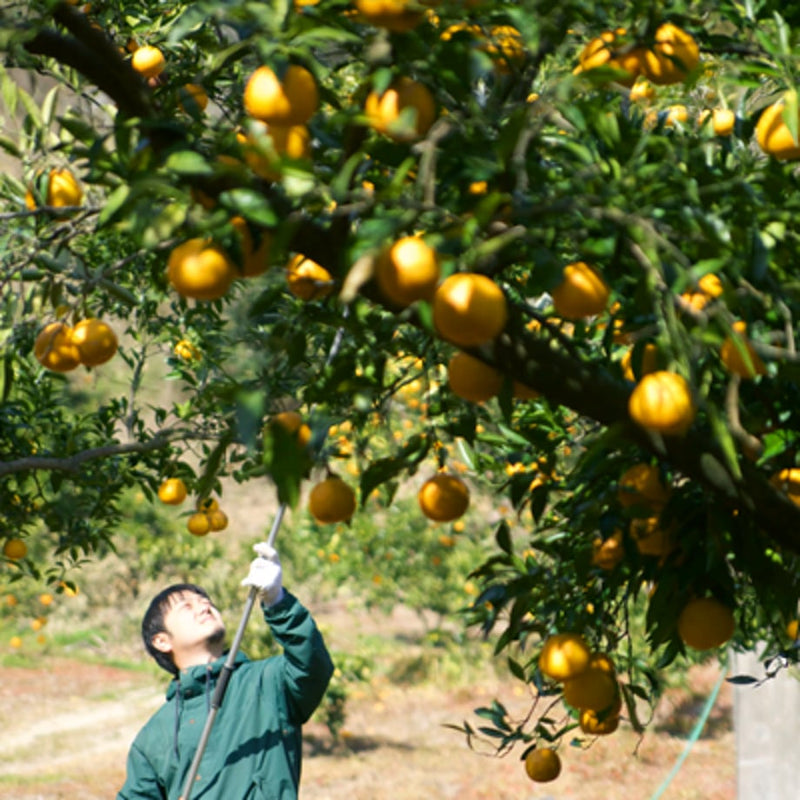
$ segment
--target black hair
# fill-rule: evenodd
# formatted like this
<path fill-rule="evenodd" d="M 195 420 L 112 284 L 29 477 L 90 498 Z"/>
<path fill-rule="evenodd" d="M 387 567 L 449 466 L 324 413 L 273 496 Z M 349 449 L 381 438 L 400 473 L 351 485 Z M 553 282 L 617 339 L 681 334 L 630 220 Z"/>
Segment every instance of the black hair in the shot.
<path fill-rule="evenodd" d="M 151 601 L 144 615 L 142 622 L 142 637 L 146 650 L 155 660 L 157 664 L 174 676 L 178 674 L 178 670 L 175 664 L 171 653 L 158 650 L 153 643 L 153 638 L 166 630 L 164 622 L 165 616 L 170 607 L 172 598 L 176 594 L 184 592 L 190 592 L 210 600 L 208 593 L 199 586 L 189 583 L 178 583 L 167 587 L 157 594 Z"/>

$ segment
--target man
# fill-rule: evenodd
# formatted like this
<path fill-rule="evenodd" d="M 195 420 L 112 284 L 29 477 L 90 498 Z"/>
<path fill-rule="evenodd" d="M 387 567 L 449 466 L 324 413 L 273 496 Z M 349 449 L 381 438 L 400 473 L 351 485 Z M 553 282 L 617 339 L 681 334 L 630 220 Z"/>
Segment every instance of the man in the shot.
<path fill-rule="evenodd" d="M 321 701 L 333 671 L 332 661 L 311 615 L 282 585 L 282 571 L 277 552 L 265 542 L 254 546 L 257 555 L 241 585 L 257 587 L 264 618 L 284 653 L 254 662 L 239 652 L 191 791 L 191 800 L 297 800 L 301 768 L 301 727 Z M 126 781 L 116 800 L 179 800 L 204 727 L 214 689 L 226 659 L 225 627 L 220 614 L 204 590 L 192 584 L 177 584 L 162 591 L 152 601 L 142 621 L 144 646 L 160 665 L 173 675 L 166 701 L 137 735 L 128 754 Z"/>

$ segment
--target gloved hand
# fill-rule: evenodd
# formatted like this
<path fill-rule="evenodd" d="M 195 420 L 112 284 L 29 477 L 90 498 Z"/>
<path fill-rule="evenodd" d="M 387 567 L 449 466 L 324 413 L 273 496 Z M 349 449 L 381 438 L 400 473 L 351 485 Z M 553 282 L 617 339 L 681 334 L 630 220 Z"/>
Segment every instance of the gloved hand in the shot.
<path fill-rule="evenodd" d="M 249 573 L 241 583 L 242 586 L 249 586 L 258 589 L 261 602 L 268 606 L 276 604 L 283 597 L 282 578 L 282 568 L 277 551 L 271 546 L 264 542 L 256 543 L 253 548 L 258 557 L 251 562 Z"/>

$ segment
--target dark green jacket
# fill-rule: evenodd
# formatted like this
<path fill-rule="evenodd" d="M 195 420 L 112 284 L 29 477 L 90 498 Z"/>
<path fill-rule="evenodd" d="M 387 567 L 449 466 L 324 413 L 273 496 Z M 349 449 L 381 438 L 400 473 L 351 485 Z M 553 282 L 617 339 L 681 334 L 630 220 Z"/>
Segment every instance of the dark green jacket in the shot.
<path fill-rule="evenodd" d="M 220 708 L 217 713 L 190 800 L 296 800 L 301 770 L 301 727 L 321 701 L 333 671 L 332 662 L 310 613 L 289 592 L 275 605 L 262 611 L 284 654 L 254 662 L 239 652 Z M 224 656 L 212 663 L 186 669 L 169 685 L 166 703 L 156 712 L 135 738 L 128 756 L 126 781 L 116 800 L 178 800 L 201 736 L 216 682 L 225 661 Z"/>

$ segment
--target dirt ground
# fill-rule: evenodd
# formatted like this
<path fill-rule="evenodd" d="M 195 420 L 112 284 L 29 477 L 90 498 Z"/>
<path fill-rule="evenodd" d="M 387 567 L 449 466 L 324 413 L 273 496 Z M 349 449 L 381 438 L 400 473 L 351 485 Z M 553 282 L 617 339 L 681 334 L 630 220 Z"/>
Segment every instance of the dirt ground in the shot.
<path fill-rule="evenodd" d="M 659 707 L 658 722 L 642 741 L 624 724 L 614 736 L 600 738 L 586 750 L 562 746 L 563 774 L 554 784 L 535 785 L 526 778 L 518 750 L 503 759 L 470 751 L 462 735 L 445 726 L 468 721 L 479 723 L 472 710 L 498 696 L 514 702 L 515 688 L 494 676 L 477 685 L 446 689 L 429 684 L 402 687 L 380 679 L 354 693 L 348 702 L 343 744 L 335 746 L 325 725 L 313 721 L 305 729 L 305 755 L 301 797 L 305 800 L 419 800 L 423 798 L 474 800 L 603 800 L 615 797 L 650 798 L 663 782 L 686 745 L 686 737 L 719 672 L 714 665 L 692 671 L 689 683 L 692 692 L 672 691 Z M 164 680 L 149 673 L 83 663 L 61 657 L 50 657 L 35 669 L 4 667 L 0 684 L 0 800 L 107 800 L 114 797 L 124 778 L 125 754 L 135 733 L 163 699 Z M 735 797 L 735 758 L 730 685 L 724 686 L 706 729 L 663 796 L 665 800 L 728 800 Z"/>

